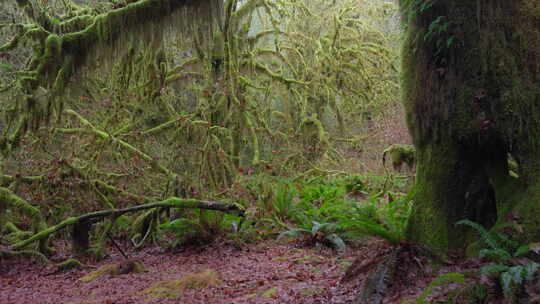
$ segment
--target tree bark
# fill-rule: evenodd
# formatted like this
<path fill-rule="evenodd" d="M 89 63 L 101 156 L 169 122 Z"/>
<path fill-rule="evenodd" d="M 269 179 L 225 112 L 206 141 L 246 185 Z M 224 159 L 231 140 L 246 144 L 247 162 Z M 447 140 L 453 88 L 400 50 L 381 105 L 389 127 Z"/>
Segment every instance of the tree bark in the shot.
<path fill-rule="evenodd" d="M 403 98 L 406 108 L 408 125 L 417 151 L 417 175 L 414 190 L 415 201 L 406 236 L 410 241 L 424 243 L 441 252 L 462 248 L 474 241 L 473 234 L 464 227 L 456 227 L 454 223 L 465 218 L 480 223 L 489 228 L 495 224 L 511 220 L 516 222 L 526 231 L 518 236 L 523 241 L 540 240 L 540 205 L 540 30 L 540 0 L 494 0 L 490 1 L 452 0 L 400 0 L 407 30 L 403 51 Z M 518 163 L 517 177 L 509 172 L 508 164 L 509 157 Z"/>

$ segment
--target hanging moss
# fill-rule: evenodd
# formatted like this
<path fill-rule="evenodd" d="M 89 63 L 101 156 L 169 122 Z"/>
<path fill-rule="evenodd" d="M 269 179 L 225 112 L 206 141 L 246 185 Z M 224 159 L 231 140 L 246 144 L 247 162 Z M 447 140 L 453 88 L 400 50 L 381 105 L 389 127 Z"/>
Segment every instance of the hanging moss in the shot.
<path fill-rule="evenodd" d="M 44 121 L 49 120 L 53 108 L 60 116 L 63 105 L 61 98 L 50 98 L 45 104 L 41 104 L 32 96 L 39 85 L 51 90 L 52 96 L 62 96 L 70 77 L 83 66 L 92 52 L 114 48 L 117 41 L 126 41 L 130 37 L 139 36 L 135 39 L 141 39 L 141 35 L 148 40 L 159 40 L 160 34 L 163 30 L 165 24 L 174 23 L 181 29 L 195 23 L 206 23 L 211 27 L 215 19 L 219 18 L 219 10 L 215 8 L 220 6 L 221 1 L 217 0 L 198 1 L 190 0 L 181 1 L 165 0 L 140 0 L 102 14 L 93 16 L 88 14 L 87 10 L 75 10 L 80 16 L 71 17 L 66 20 L 60 21 L 48 15 L 27 1 L 19 1 L 18 5 L 24 9 L 29 17 L 46 31 L 33 27 L 27 28 L 9 44 L 2 46 L 2 49 L 11 49 L 18 44 L 21 37 L 35 39 L 38 44 L 29 71 L 33 73 L 32 77 L 25 76 L 19 78 L 20 89 L 24 92 L 23 105 L 22 109 L 32 117 L 29 121 L 34 129 Z M 109 57 L 114 57 L 114 52 L 109 51 Z"/>

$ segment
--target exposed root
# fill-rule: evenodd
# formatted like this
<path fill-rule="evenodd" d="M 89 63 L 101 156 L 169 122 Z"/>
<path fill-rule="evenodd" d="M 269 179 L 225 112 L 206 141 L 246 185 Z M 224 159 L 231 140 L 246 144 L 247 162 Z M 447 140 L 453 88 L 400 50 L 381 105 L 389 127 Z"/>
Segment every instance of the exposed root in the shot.
<path fill-rule="evenodd" d="M 438 263 L 447 264 L 445 261 L 436 256 L 428 253 L 432 252 L 421 246 L 410 244 L 401 244 L 396 246 L 382 248 L 379 253 L 368 259 L 357 259 L 349 268 L 342 279 L 343 282 L 353 279 L 364 273 L 369 272 L 357 299 L 355 303 L 362 304 L 366 303 L 375 304 L 382 303 L 385 298 L 395 293 L 397 289 L 408 285 L 412 282 L 416 281 L 418 275 L 423 275 L 424 271 L 423 267 L 427 259 L 433 260 Z"/>

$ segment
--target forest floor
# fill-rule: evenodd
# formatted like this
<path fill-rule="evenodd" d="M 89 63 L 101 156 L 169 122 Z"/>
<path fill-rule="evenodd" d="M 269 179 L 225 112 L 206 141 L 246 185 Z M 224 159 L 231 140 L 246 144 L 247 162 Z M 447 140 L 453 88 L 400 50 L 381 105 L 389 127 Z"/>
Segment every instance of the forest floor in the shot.
<path fill-rule="evenodd" d="M 355 260 L 368 260 L 386 247 L 379 241 L 369 241 L 364 246 L 339 254 L 330 248 L 307 246 L 300 241 L 287 243 L 271 241 L 246 245 L 239 250 L 225 240 L 205 246 L 189 247 L 175 253 L 157 246 L 127 253 L 129 258 L 143 263 L 146 272 L 117 275 L 106 274 L 86 283 L 80 279 L 102 265 L 122 262 L 123 257 L 111 248 L 110 256 L 101 262 L 84 261 L 89 268 L 58 272 L 56 267 L 36 263 L 28 259 L 13 259 L 0 261 L 0 304 L 61 303 L 102 303 L 106 304 L 147 303 L 344 303 L 354 303 L 367 273 L 358 274 L 352 279 L 343 281 L 344 274 Z M 425 275 L 408 286 L 402 288 L 393 296 L 384 303 L 402 303 L 397 299 L 414 298 L 435 275 Z M 50 259 L 57 262 L 65 260 L 68 256 L 57 254 Z"/>

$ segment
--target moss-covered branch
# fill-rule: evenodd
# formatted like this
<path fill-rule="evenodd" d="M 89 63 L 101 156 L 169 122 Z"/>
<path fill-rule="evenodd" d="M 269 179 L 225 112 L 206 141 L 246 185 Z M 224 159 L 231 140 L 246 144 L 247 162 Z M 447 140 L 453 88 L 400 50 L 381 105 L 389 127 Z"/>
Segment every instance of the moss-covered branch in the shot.
<path fill-rule="evenodd" d="M 37 207 L 31 205 L 30 203 L 18 196 L 10 190 L 4 187 L 0 187 L 0 217 L 4 211 L 9 208 L 13 209 L 22 214 L 28 217 L 32 220 L 32 224 L 34 231 L 41 231 L 47 227 L 45 222 L 42 217 L 40 211 Z M 40 251 L 45 252 L 49 250 L 47 246 L 47 239 L 48 238 L 44 237 L 40 239 Z"/>
<path fill-rule="evenodd" d="M 103 139 L 108 140 L 122 147 L 139 156 L 146 161 L 148 161 L 154 169 L 170 177 L 174 177 L 175 174 L 166 168 L 161 165 L 149 155 L 141 151 L 130 144 L 107 133 L 97 128 L 91 123 L 73 110 L 66 110 L 66 113 L 75 116 L 82 124 L 88 128 L 85 132 L 84 128 L 83 130 L 80 130 L 85 133 L 89 131 Z"/>
<path fill-rule="evenodd" d="M 134 212 L 156 208 L 169 208 L 192 209 L 200 209 L 213 210 L 236 214 L 243 216 L 245 211 L 237 204 L 229 204 L 221 202 L 192 199 L 183 199 L 176 197 L 171 197 L 165 200 L 121 209 L 109 210 L 105 210 L 88 213 L 77 217 L 72 217 L 68 218 L 56 225 L 50 227 L 35 234 L 31 237 L 27 239 L 14 244 L 11 249 L 14 250 L 18 250 L 27 246 L 33 242 L 44 239 L 49 237 L 49 235 L 66 227 L 80 222 L 100 220 L 108 216 L 113 216 L 117 217 L 125 213 Z"/>

